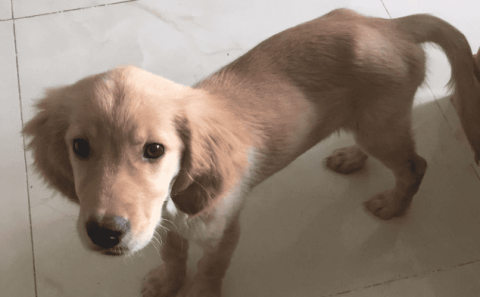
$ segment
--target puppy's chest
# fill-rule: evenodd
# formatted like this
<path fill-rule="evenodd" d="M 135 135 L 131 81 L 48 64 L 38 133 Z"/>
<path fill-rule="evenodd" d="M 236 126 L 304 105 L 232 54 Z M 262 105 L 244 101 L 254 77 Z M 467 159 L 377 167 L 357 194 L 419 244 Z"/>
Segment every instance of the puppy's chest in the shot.
<path fill-rule="evenodd" d="M 167 199 L 162 210 L 162 225 L 177 232 L 183 237 L 204 246 L 214 245 L 222 236 L 225 229 L 231 220 L 236 217 L 243 205 L 245 196 L 251 188 L 251 185 L 247 182 L 251 176 L 251 167 L 248 167 L 246 171 L 237 181 L 235 185 L 224 197 L 220 197 L 210 208 L 199 214 L 191 217 L 177 209 L 171 198 Z M 172 224 L 175 226 L 170 226 Z"/>

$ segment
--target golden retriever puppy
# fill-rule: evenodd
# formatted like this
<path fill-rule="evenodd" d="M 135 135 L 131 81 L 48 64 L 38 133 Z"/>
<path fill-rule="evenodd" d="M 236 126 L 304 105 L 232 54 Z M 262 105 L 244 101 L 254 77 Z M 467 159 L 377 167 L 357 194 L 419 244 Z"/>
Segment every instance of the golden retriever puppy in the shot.
<path fill-rule="evenodd" d="M 190 287 L 185 289 L 186 296 L 213 297 L 221 295 L 222 281 L 239 238 L 239 215 L 245 196 L 253 187 L 284 167 L 333 132 L 343 129 L 352 132 L 358 146 L 338 150 L 326 161 L 329 168 L 342 173 L 352 172 L 363 166 L 369 154 L 391 169 L 396 179 L 393 188 L 376 195 L 366 202 L 367 209 L 383 220 L 403 214 L 419 187 L 427 167 L 426 161 L 416 153 L 411 128 L 411 107 L 415 92 L 425 78 L 425 55 L 420 43 L 434 42 L 444 50 L 452 66 L 451 84 L 459 96 L 459 112 L 464 129 L 478 161 L 480 154 L 480 102 L 474 82 L 475 66 L 469 44 L 463 35 L 448 23 L 430 15 L 414 15 L 392 20 L 366 17 L 342 8 L 273 36 L 193 87 L 182 86 L 134 67 L 123 67 L 86 78 L 72 85 L 50 90 L 38 104 L 38 114 L 24 127 L 24 134 L 32 136 L 30 147 L 33 151 L 36 166 L 50 185 L 80 205 L 78 229 L 82 241 L 87 248 L 109 255 L 129 254 L 145 247 L 152 239 L 158 226 L 167 228 L 161 251 L 162 265 L 151 272 L 143 288 L 143 296 L 174 296 L 185 282 L 188 241 L 199 243 L 205 251 Z"/>

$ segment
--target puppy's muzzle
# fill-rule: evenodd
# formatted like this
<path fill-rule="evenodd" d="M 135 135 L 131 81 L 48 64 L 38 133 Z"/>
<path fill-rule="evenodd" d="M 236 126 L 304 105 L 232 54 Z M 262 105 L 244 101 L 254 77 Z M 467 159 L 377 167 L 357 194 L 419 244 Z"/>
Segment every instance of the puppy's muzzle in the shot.
<path fill-rule="evenodd" d="M 128 249 L 123 242 L 126 237 L 128 236 L 131 231 L 131 225 L 129 220 L 119 216 L 92 216 L 86 221 L 85 225 L 88 236 L 92 242 L 96 247 L 95 249 L 100 251 L 105 254 L 112 255 L 120 255 L 127 251 Z"/>

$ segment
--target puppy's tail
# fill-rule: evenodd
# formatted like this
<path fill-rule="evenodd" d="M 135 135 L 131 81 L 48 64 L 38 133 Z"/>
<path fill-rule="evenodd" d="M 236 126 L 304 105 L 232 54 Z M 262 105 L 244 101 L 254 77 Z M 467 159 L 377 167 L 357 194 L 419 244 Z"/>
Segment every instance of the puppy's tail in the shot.
<path fill-rule="evenodd" d="M 455 87 L 455 95 L 458 100 L 458 113 L 467 138 L 475 153 L 475 161 L 480 167 L 480 96 L 475 86 L 475 77 L 480 83 L 480 72 L 473 58 L 471 49 L 464 35 L 454 27 L 448 23 L 436 17 L 426 14 L 419 14 L 395 19 L 399 29 L 404 32 L 407 36 L 412 37 L 416 43 L 432 42 L 440 46 L 445 53 L 450 63 L 452 70 L 452 74 L 448 86 L 451 90 Z"/>

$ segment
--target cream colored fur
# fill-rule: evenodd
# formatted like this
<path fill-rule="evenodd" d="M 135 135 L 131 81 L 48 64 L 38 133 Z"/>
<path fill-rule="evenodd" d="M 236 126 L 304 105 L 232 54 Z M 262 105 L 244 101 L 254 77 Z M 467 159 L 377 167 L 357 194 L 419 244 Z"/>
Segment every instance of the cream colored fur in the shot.
<path fill-rule="evenodd" d="M 167 228 L 161 251 L 163 264 L 150 273 L 143 290 L 143 296 L 173 297 L 185 283 L 188 241 L 198 242 L 206 252 L 198 264 L 198 271 L 190 287 L 185 289 L 186 296 L 205 297 L 221 296 L 222 281 L 239 238 L 239 218 L 245 195 L 255 186 L 287 165 L 324 138 L 341 129 L 353 133 L 358 146 L 337 150 L 327 160 L 327 167 L 342 173 L 350 173 L 362 167 L 369 155 L 378 159 L 393 172 L 397 181 L 392 189 L 376 195 L 366 202 L 366 207 L 382 220 L 403 214 L 419 187 L 427 166 L 426 161 L 415 152 L 410 120 L 414 94 L 425 78 L 425 54 L 420 43 L 434 42 L 444 50 L 452 66 L 451 87 L 455 86 L 462 125 L 478 160 L 480 153 L 480 100 L 474 77 L 476 69 L 467 40 L 460 32 L 444 21 L 430 15 L 415 15 L 391 20 L 365 17 L 350 10 L 341 9 L 273 36 L 193 87 L 182 86 L 134 67 L 122 67 L 86 78 L 70 86 L 50 90 L 38 105 L 38 114 L 24 127 L 24 133 L 33 137 L 30 144 L 37 167 L 49 184 L 80 205 L 79 234 L 86 247 L 110 255 L 128 254 L 139 250 L 151 241 L 159 224 Z"/>

